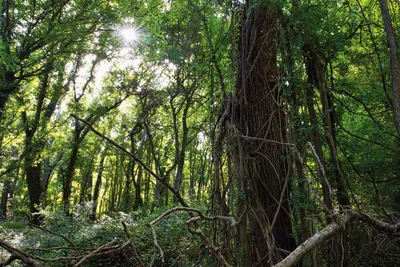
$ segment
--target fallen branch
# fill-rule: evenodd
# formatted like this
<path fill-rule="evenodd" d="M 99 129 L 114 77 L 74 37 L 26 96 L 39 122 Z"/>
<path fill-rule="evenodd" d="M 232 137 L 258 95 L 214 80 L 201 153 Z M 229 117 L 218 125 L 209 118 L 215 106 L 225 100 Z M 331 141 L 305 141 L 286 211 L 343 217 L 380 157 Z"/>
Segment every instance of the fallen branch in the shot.
<path fill-rule="evenodd" d="M 108 255 L 112 255 L 122 250 L 127 248 L 128 246 L 132 247 L 133 245 L 131 241 L 129 240 L 122 244 L 117 244 L 118 239 L 114 239 L 114 240 L 106 244 L 101 246 L 93 251 L 87 255 L 76 256 L 70 257 L 66 257 L 52 258 L 48 259 L 29 254 L 19 249 L 14 247 L 8 243 L 0 239 L 0 247 L 1 247 L 8 251 L 11 255 L 6 261 L 0 262 L 0 266 L 5 266 L 9 265 L 16 260 L 20 260 L 27 266 L 37 267 L 41 267 L 45 266 L 45 263 L 56 263 L 68 262 L 70 267 L 72 262 L 78 261 L 74 266 L 76 267 L 81 266 L 90 259 L 95 257 Z"/>
<path fill-rule="evenodd" d="M 289 267 L 294 266 L 308 253 L 312 251 L 315 247 L 320 246 L 330 239 L 332 237 L 340 233 L 345 230 L 346 226 L 357 219 L 378 229 L 384 231 L 392 232 L 397 233 L 400 229 L 400 221 L 394 224 L 390 224 L 379 220 L 372 217 L 371 216 L 361 212 L 352 210 L 345 210 L 343 214 L 337 218 L 336 222 L 331 223 L 322 230 L 316 233 L 300 245 L 291 253 L 283 260 L 273 267 Z"/>
<path fill-rule="evenodd" d="M 117 244 L 118 240 L 116 237 L 115 239 L 106 244 L 103 245 L 98 248 L 91 253 L 82 258 L 79 262 L 74 265 L 74 267 L 78 267 L 81 266 L 87 261 L 91 258 L 102 255 L 102 256 L 106 255 L 110 255 L 122 250 L 123 249 L 132 244 L 130 240 L 127 241 L 121 245 L 116 245 L 116 246 L 113 244 Z"/>
<path fill-rule="evenodd" d="M 28 266 L 36 267 L 40 267 L 44 266 L 43 264 L 35 259 L 34 259 L 28 254 L 12 246 L 6 242 L 2 240 L 0 240 L 0 246 L 7 250 L 11 255 L 3 264 L 2 262 L 2 266 L 5 266 L 10 264 L 17 259 L 21 260 L 24 263 Z"/>

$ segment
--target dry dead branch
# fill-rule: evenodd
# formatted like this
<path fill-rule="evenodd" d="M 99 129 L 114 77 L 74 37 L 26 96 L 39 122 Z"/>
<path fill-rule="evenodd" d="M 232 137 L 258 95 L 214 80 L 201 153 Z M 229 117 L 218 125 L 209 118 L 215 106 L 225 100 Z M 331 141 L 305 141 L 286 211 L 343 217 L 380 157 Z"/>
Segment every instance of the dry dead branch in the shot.
<path fill-rule="evenodd" d="M 400 221 L 393 224 L 388 223 L 377 219 L 367 214 L 358 211 L 352 210 L 345 210 L 335 221 L 327 226 L 322 230 L 316 233 L 300 245 L 291 253 L 283 260 L 273 267 L 289 267 L 294 266 L 308 253 L 318 246 L 320 246 L 330 239 L 332 237 L 342 232 L 346 229 L 347 225 L 357 220 L 370 225 L 378 230 L 396 233 L 400 231 Z"/>

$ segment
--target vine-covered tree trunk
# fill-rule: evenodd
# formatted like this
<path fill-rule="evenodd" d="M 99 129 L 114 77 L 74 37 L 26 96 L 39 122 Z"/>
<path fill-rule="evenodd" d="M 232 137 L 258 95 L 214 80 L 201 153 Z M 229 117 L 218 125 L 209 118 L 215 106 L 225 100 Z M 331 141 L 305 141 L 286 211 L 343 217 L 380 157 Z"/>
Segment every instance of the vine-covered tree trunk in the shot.
<path fill-rule="evenodd" d="M 278 85 L 279 77 L 279 72 L 276 65 L 277 49 L 277 7 L 270 3 L 256 4 L 249 2 L 244 9 L 241 36 L 239 47 L 239 73 L 233 112 L 233 121 L 234 127 L 233 138 L 235 163 L 246 207 L 241 211 L 246 211 L 249 224 L 248 246 L 246 240 L 241 240 L 241 245 L 245 250 L 246 264 L 261 266 L 269 266 L 278 262 L 284 255 L 276 250 L 277 247 L 284 250 L 291 251 L 295 248 L 295 243 L 292 233 L 288 203 L 288 167 L 286 163 L 284 118 Z M 241 226 L 239 235 L 244 239 L 246 227 Z"/>

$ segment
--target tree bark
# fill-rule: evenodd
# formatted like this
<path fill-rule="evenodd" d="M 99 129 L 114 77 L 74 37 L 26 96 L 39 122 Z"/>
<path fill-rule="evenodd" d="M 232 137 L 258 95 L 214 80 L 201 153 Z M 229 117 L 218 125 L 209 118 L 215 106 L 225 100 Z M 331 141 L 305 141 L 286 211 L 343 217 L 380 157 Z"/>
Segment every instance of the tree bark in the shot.
<path fill-rule="evenodd" d="M 285 139 L 284 115 L 281 104 L 280 93 L 278 86 L 279 72 L 276 65 L 277 25 L 277 7 L 270 3 L 257 4 L 254 8 L 250 0 L 243 12 L 242 32 L 239 47 L 239 75 L 236 90 L 233 113 L 233 120 L 235 131 L 232 141 L 235 149 L 234 156 L 238 174 L 240 178 L 241 189 L 245 194 L 245 201 L 250 232 L 250 245 L 244 253 L 251 258 L 244 261 L 248 264 L 262 266 L 269 266 L 280 261 L 283 255 L 272 248 L 277 247 L 291 252 L 295 247 L 295 243 L 292 233 L 288 202 L 288 167 L 285 159 L 286 153 L 284 145 Z M 245 227 L 240 227 L 241 232 L 246 231 Z M 247 233 L 241 233 L 242 239 Z"/>
<path fill-rule="evenodd" d="M 100 163 L 99 164 L 97 176 L 94 189 L 93 196 L 93 204 L 91 218 L 94 222 L 96 220 L 97 216 L 96 217 L 96 212 L 97 210 L 99 197 L 101 184 L 102 182 L 102 176 L 104 168 L 104 165 L 106 154 L 103 152 L 101 155 Z"/>
<path fill-rule="evenodd" d="M 5 220 L 7 217 L 8 199 L 11 188 L 12 183 L 7 179 L 6 179 L 3 184 L 3 190 L 1 195 L 0 212 L 0 220 Z"/>
<path fill-rule="evenodd" d="M 311 72 L 308 76 L 308 80 L 309 84 L 306 90 L 306 96 L 307 108 L 309 116 L 309 120 L 311 125 L 312 132 L 316 153 L 322 165 L 318 169 L 319 177 L 322 187 L 323 195 L 323 199 L 324 203 L 329 210 L 332 210 L 333 207 L 330 193 L 328 185 L 325 180 L 324 176 L 325 176 L 324 170 L 321 168 L 325 168 L 325 158 L 323 153 L 321 137 L 319 131 L 319 125 L 318 120 L 314 106 L 315 105 L 314 98 L 314 86 L 315 82 L 313 80 Z M 308 51 L 305 51 L 306 59 Z"/>
<path fill-rule="evenodd" d="M 140 166 L 138 166 L 138 173 L 136 177 L 134 173 L 132 173 L 132 178 L 135 190 L 135 196 L 134 201 L 133 210 L 137 210 L 141 207 L 143 206 L 143 199 L 141 195 L 141 189 L 142 171 L 142 167 Z"/>
<path fill-rule="evenodd" d="M 171 107 L 173 114 L 174 129 L 175 143 L 175 149 L 176 153 L 175 157 L 177 168 L 175 177 L 174 182 L 174 189 L 177 193 L 181 191 L 181 187 L 184 177 L 184 167 L 185 161 L 186 151 L 188 144 L 188 139 L 189 129 L 187 123 L 188 116 L 188 112 L 192 102 L 191 98 L 194 92 L 193 88 L 195 81 L 192 81 L 191 88 L 185 88 L 184 84 L 184 80 L 179 77 L 180 73 L 178 71 L 176 81 L 177 79 L 177 88 L 178 92 L 183 91 L 184 98 L 184 102 L 179 105 L 181 105 L 177 110 L 174 106 L 173 101 L 178 94 L 171 95 L 170 102 Z M 182 139 L 179 138 L 179 131 L 178 120 L 179 110 L 183 109 L 181 117 L 182 133 Z M 173 202 L 177 203 L 178 201 L 175 197 Z"/>
<path fill-rule="evenodd" d="M 3 113 L 5 109 L 9 96 L 18 88 L 15 77 L 15 72 L 11 70 L 10 66 L 5 63 L 1 62 L 0 65 L 0 122 L 2 119 Z M 10 45 L 11 41 L 11 29 L 10 6 L 10 1 L 6 0 L 3 0 L 1 4 L 0 23 L 0 32 L 2 44 L 8 57 L 12 58 L 11 53 Z"/>
<path fill-rule="evenodd" d="M 312 104 L 313 93 L 309 91 L 314 87 L 319 90 L 320 97 L 323 110 L 323 117 L 325 137 L 330 150 L 332 166 L 334 171 L 338 193 L 338 201 L 340 205 L 348 207 L 350 204 L 350 200 L 347 192 L 347 188 L 340 166 L 339 159 L 336 147 L 335 134 L 335 129 L 334 120 L 330 119 L 334 117 L 333 112 L 334 106 L 330 103 L 324 75 L 324 65 L 321 60 L 320 57 L 313 46 L 309 44 L 304 44 L 303 49 L 305 56 L 306 70 L 311 88 L 308 88 L 307 100 L 308 102 L 309 112 L 313 110 Z M 314 132 L 314 137 L 318 144 L 318 149 L 317 154 L 319 157 L 323 157 L 322 150 L 320 146 L 320 140 L 318 137 L 318 132 Z M 315 122 L 315 114 L 311 113 L 311 114 Z M 324 158 L 320 158 L 321 161 Z M 326 204 L 330 204 L 327 201 Z"/>
<path fill-rule="evenodd" d="M 62 200 L 64 208 L 64 209 L 68 215 L 69 214 L 70 198 L 72 190 L 72 182 L 75 171 L 78 155 L 80 144 L 83 139 L 79 138 L 82 130 L 82 126 L 79 126 L 79 122 L 75 119 L 75 123 L 74 138 L 72 146 L 71 154 L 68 163 L 67 170 L 63 184 L 63 189 Z"/>
<path fill-rule="evenodd" d="M 338 201 L 342 208 L 346 208 L 350 207 L 350 200 L 348 196 L 346 184 L 341 169 L 335 141 L 335 123 L 333 114 L 334 110 L 333 104 L 329 100 L 329 94 L 326 86 L 326 82 L 324 76 L 324 65 L 314 47 L 310 44 L 303 44 L 303 49 L 309 85 L 307 89 L 307 102 L 311 123 L 313 128 L 313 132 L 317 155 L 322 165 L 324 158 L 322 148 L 322 142 L 319 135 L 317 118 L 314 109 L 314 87 L 319 91 L 323 112 L 323 118 L 325 138 L 329 148 L 332 165 L 336 181 L 337 195 Z M 343 250 L 339 240 L 335 239 L 332 243 L 333 249 L 329 252 L 332 253 L 330 257 L 333 265 L 336 266 L 341 265 L 348 266 L 349 262 L 349 250 L 347 234 L 346 231 L 343 235 Z M 329 188 L 323 177 L 321 166 L 319 169 L 324 198 L 324 203 L 330 211 L 333 207 L 331 200 L 330 192 Z M 331 222 L 329 215 L 326 221 Z"/>
<path fill-rule="evenodd" d="M 391 82 L 392 90 L 393 104 L 395 123 L 396 128 L 399 138 L 400 136 L 400 66 L 398 54 L 398 50 L 396 38 L 386 0 L 379 0 L 383 21 L 385 26 L 385 30 L 390 50 L 391 72 Z"/>

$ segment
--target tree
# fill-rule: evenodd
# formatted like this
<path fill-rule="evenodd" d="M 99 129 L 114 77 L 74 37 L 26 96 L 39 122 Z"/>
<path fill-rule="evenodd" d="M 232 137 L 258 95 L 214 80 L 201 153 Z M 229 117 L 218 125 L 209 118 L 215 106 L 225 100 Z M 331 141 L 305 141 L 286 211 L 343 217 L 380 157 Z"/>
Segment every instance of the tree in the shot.
<path fill-rule="evenodd" d="M 386 0 L 379 0 L 383 20 L 385 27 L 386 34 L 390 50 L 391 74 L 391 82 L 393 102 L 393 110 L 397 132 L 400 137 L 400 65 L 398 51 L 398 45 L 392 24 L 390 15 Z"/>
<path fill-rule="evenodd" d="M 277 67 L 277 29 L 278 7 L 271 2 L 263 3 L 255 3 L 249 0 L 244 6 L 241 36 L 239 42 L 239 69 L 232 118 L 235 129 L 232 139 L 235 148 L 234 157 L 243 196 L 240 200 L 245 207 L 240 210 L 246 213 L 249 223 L 250 232 L 248 239 L 246 222 L 243 218 L 240 230 L 240 245 L 245 251 L 245 260 L 242 264 L 248 266 L 256 265 L 265 266 L 279 262 L 283 255 L 273 248 L 278 248 L 291 251 L 295 248 L 295 241 L 292 234 L 288 201 L 290 179 L 288 170 L 289 166 L 286 158 L 285 135 L 285 118 L 283 112 L 281 94 L 278 84 L 279 74 Z"/>
<path fill-rule="evenodd" d="M 15 1 L 3 0 L 0 24 L 0 171 L 1 215 L 20 224 L 29 213 L 34 213 L 32 223 L 47 222 L 34 228 L 41 234 L 24 238 L 18 249 L 2 239 L 0 246 L 13 254 L 2 265 L 18 260 L 28 264 L 99 265 L 102 257 L 114 265 L 163 265 L 282 266 L 307 265 L 346 266 L 396 266 L 400 260 L 398 235 L 399 223 L 399 137 L 397 116 L 398 36 L 399 6 L 392 0 L 357 0 L 353 1 L 275 0 L 104 1 L 72 0 Z M 116 236 L 137 241 L 138 251 L 132 242 L 110 241 Z M 42 242 L 44 232 L 58 240 Z M 89 243 L 98 249 L 85 253 Z M 13 226 L 14 222 L 5 222 L 2 226 Z M 55 242 L 57 249 L 47 247 Z"/>

